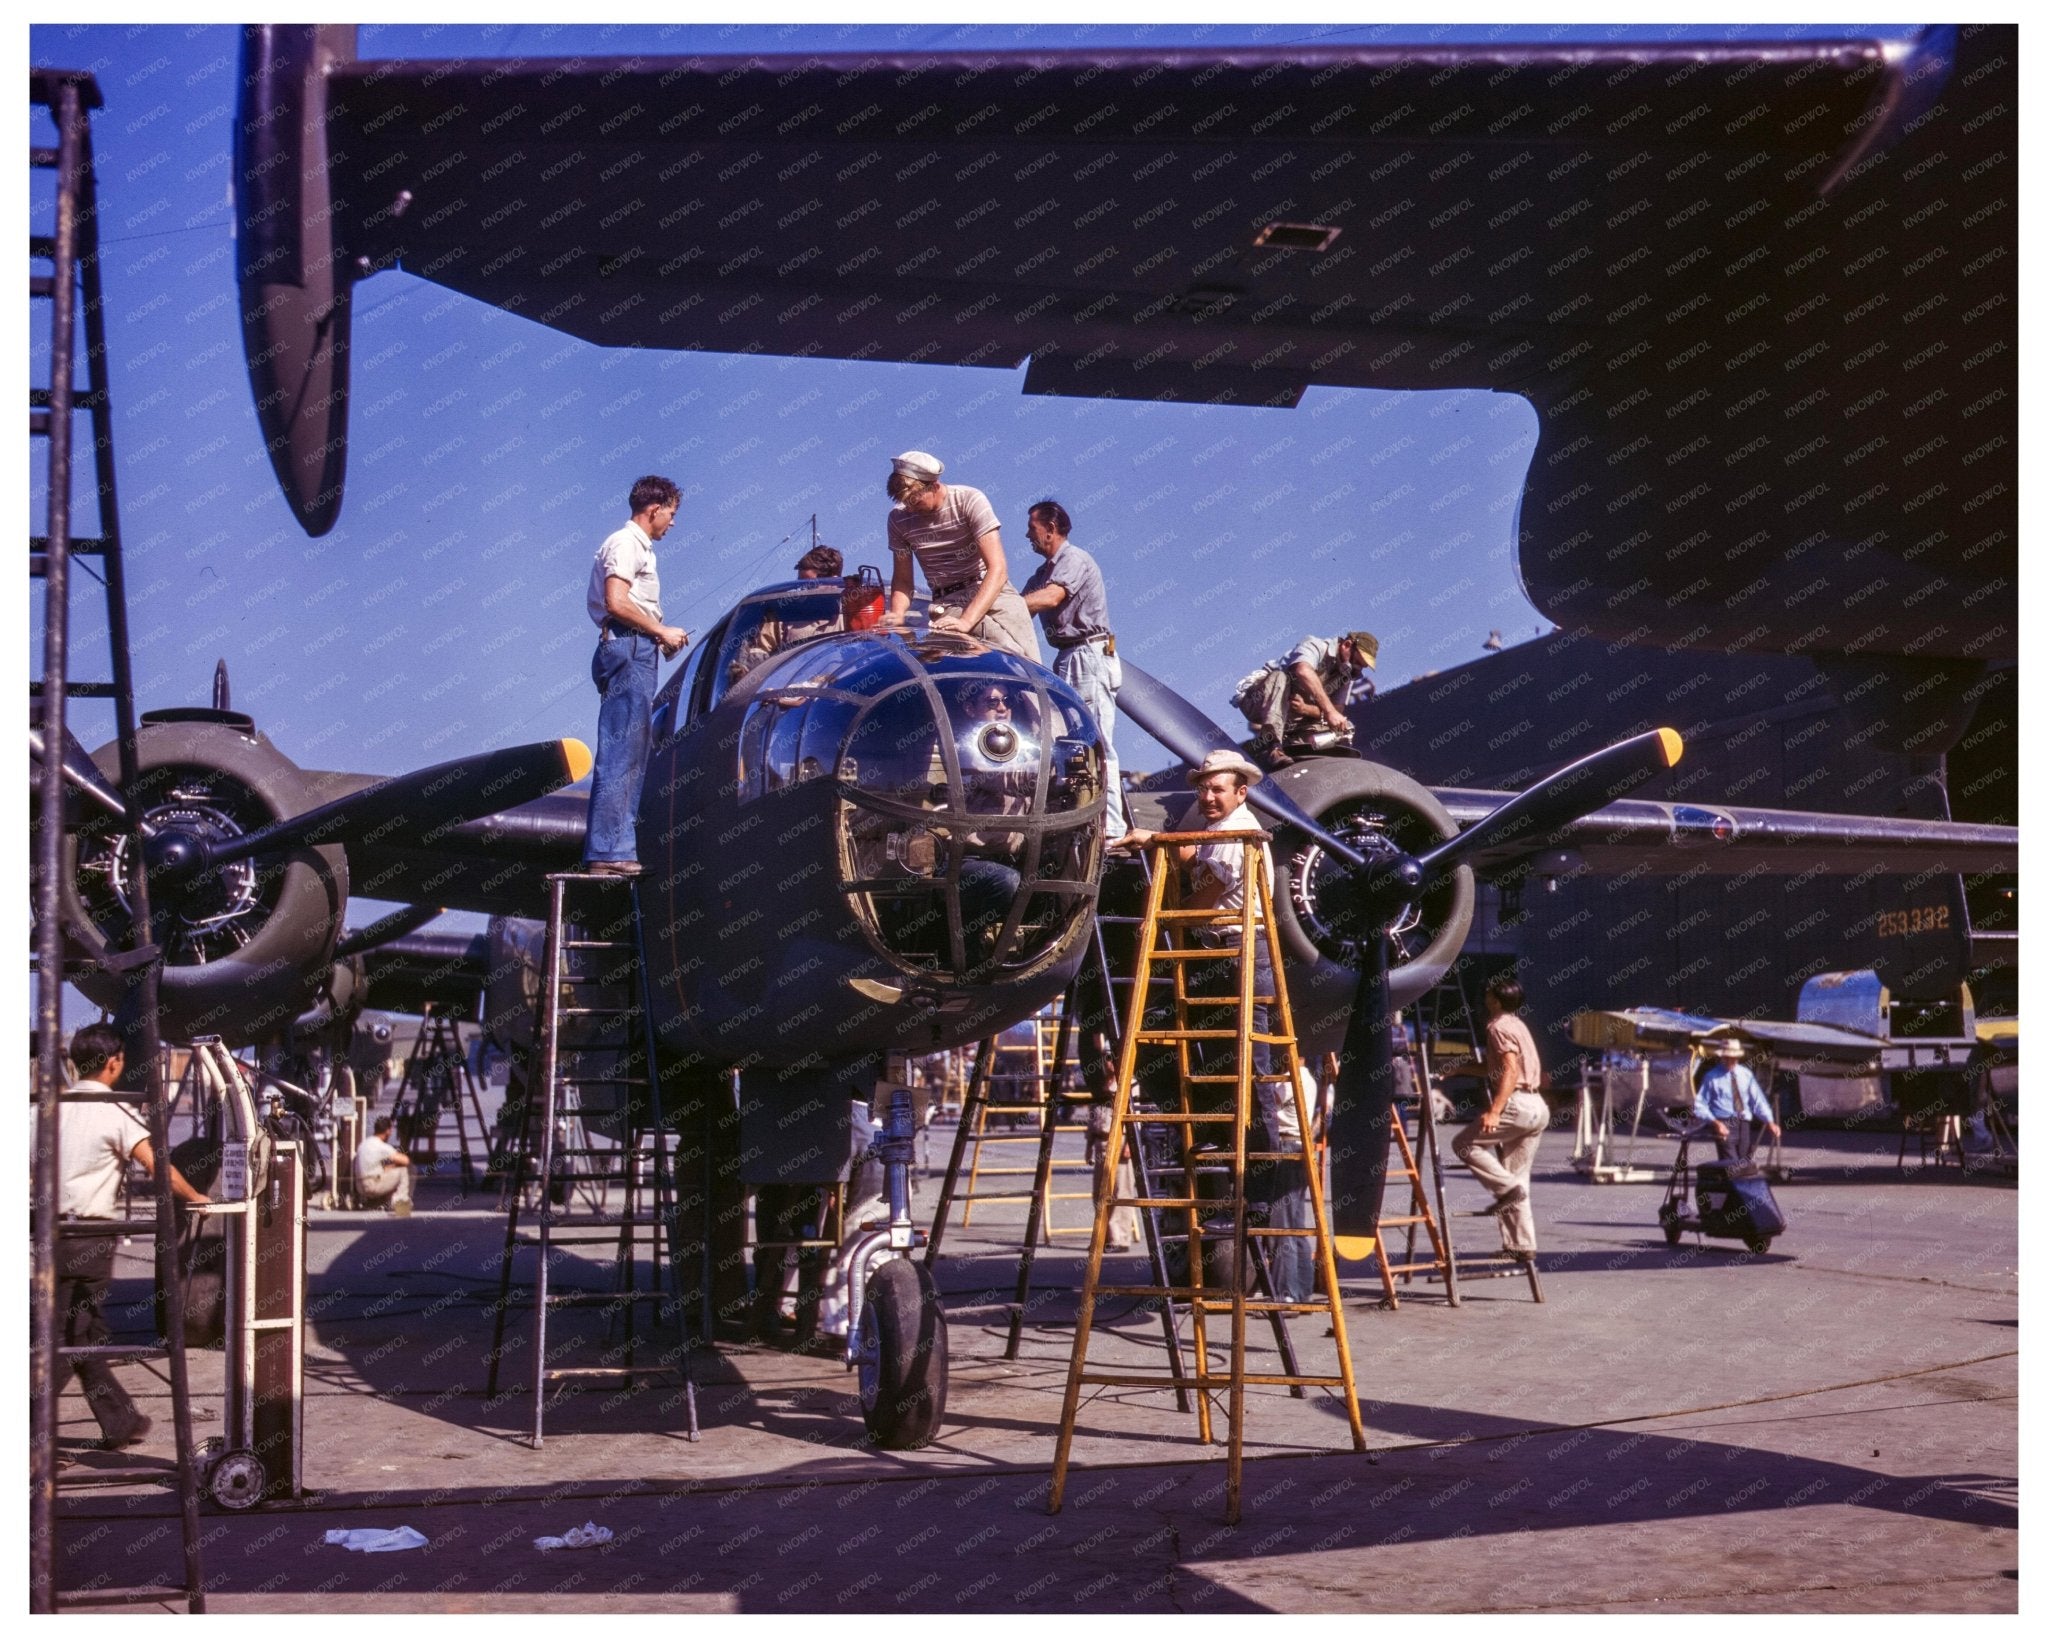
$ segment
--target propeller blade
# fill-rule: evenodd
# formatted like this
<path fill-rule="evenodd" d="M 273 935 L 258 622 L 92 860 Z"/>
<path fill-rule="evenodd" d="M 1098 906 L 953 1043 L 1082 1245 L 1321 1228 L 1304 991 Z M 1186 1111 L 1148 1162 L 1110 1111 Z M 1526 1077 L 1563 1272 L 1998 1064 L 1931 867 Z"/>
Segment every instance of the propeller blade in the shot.
<path fill-rule="evenodd" d="M 64 732 L 62 771 L 66 782 L 92 799 L 113 816 L 125 820 L 129 817 L 126 803 L 116 788 L 108 781 L 68 727 Z M 32 757 L 39 761 L 43 760 L 45 743 L 39 730 L 32 727 L 28 732 Z"/>
<path fill-rule="evenodd" d="M 1426 881 L 1467 862 L 1478 851 L 1520 840 L 1536 841 L 1552 831 L 1610 803 L 1679 762 L 1684 742 L 1675 730 L 1660 728 L 1618 743 L 1568 765 L 1526 789 L 1482 820 L 1420 858 Z"/>
<path fill-rule="evenodd" d="M 1238 741 L 1181 695 L 1127 659 L 1122 661 L 1123 681 L 1117 696 L 1118 712 L 1127 715 L 1171 753 L 1196 766 L 1213 750 L 1239 750 Z M 1248 794 L 1249 805 L 1277 821 L 1297 829 L 1337 857 L 1359 868 L 1367 862 L 1357 851 L 1328 832 L 1269 778 L 1253 783 Z"/>
<path fill-rule="evenodd" d="M 567 738 L 488 752 L 395 777 L 206 850 L 207 862 L 216 865 L 283 848 L 374 841 L 397 846 L 429 843 L 444 829 L 534 800 L 583 777 L 591 769 L 591 752 L 579 741 Z"/>
<path fill-rule="evenodd" d="M 1342 1050 L 1332 1117 L 1332 1229 L 1338 1255 L 1350 1261 L 1373 1254 L 1384 1193 L 1394 1089 L 1392 1012 L 1384 934 L 1368 937 Z M 1403 893 L 1459 867 L 1476 851 L 1524 838 L 1533 840 L 1600 807 L 1676 764 L 1683 750 L 1679 734 L 1661 728 L 1616 744 L 1559 770 L 1419 859 L 1387 862 L 1360 884 L 1374 920 Z"/>
<path fill-rule="evenodd" d="M 1369 938 L 1344 1037 L 1330 1122 L 1331 1182 L 1331 1228 L 1337 1256 L 1352 1262 L 1373 1255 L 1384 1192 L 1394 1094 L 1393 1043 L 1386 938 Z"/>
<path fill-rule="evenodd" d="M 343 960 L 381 946 L 415 931 L 443 914 L 442 906 L 417 905 L 402 908 L 363 927 L 346 933 L 337 944 L 333 953 L 335 960 Z"/>

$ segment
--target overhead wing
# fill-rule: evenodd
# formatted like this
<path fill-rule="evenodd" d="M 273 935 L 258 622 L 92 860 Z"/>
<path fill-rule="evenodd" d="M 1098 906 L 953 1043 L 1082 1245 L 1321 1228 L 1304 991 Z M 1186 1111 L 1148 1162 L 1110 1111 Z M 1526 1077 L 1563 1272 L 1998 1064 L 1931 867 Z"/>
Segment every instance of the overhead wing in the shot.
<path fill-rule="evenodd" d="M 337 62 L 332 38 L 253 29 L 242 111 L 241 215 L 249 231 L 332 195 L 333 252 L 349 270 L 398 267 L 599 344 L 1018 367 L 1028 392 L 1287 406 L 1309 386 L 1489 387 L 1526 395 L 1543 419 L 1524 502 L 1521 577 L 1534 603 L 1559 624 L 1646 643 L 1999 659 L 2014 655 L 2017 513 L 2017 32 L 1998 27 L 1931 30 L 1911 46 L 1866 40 L 1437 48 L 1290 46 L 1259 49 L 537 61 Z M 275 368 L 318 347 L 257 326 L 250 354 L 274 443 L 303 394 Z M 309 98 L 326 99 L 329 157 L 268 166 L 254 132 L 295 127 Z M 330 424 L 304 424 L 302 516 L 317 514 Z M 245 308 L 297 321 L 245 275 Z"/>

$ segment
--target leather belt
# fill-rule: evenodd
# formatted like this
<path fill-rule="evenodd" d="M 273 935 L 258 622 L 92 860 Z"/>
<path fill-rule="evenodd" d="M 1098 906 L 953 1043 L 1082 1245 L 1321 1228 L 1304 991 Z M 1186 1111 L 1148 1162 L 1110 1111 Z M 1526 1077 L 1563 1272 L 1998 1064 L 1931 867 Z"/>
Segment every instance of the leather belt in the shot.
<path fill-rule="evenodd" d="M 1055 649 L 1064 651 L 1091 643 L 1108 643 L 1114 641 L 1114 633 L 1096 632 L 1063 640 L 1049 637 L 1048 640 Z"/>

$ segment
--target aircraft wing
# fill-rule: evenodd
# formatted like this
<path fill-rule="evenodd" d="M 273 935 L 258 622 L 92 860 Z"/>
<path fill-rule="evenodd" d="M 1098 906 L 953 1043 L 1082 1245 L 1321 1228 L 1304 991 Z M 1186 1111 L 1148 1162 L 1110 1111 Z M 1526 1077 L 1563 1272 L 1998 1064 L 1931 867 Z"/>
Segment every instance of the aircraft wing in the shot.
<path fill-rule="evenodd" d="M 588 798 L 580 792 L 559 792 L 489 816 L 439 828 L 401 842 L 353 842 L 348 849 L 352 892 L 360 896 L 496 914 L 541 918 L 547 914 L 545 874 L 575 868 L 581 857 L 587 825 Z M 305 776 L 324 802 L 379 782 L 377 776 L 309 771 Z"/>
<path fill-rule="evenodd" d="M 1634 1051 L 1682 1051 L 1713 1040 L 1734 1038 L 1767 1048 L 1779 1060 L 1795 1056 L 1808 1061 L 1841 1065 L 1874 1065 L 1887 1043 L 1883 1038 L 1837 1025 L 1816 1022 L 1742 1019 L 1730 1020 L 1655 1008 L 1642 1008 L 1580 1013 L 1571 1020 L 1571 1038 L 1575 1044 L 1599 1049 Z"/>
<path fill-rule="evenodd" d="M 1933 28 L 1915 40 L 1146 50 L 486 61 L 354 61 L 352 32 L 252 29 L 237 168 L 252 379 L 279 467 L 308 528 L 325 528 L 339 499 L 333 398 L 277 371 L 344 331 L 349 282 L 394 266 L 598 344 L 1028 368 L 1026 392 L 1292 407 L 1309 385 L 1496 389 L 1526 396 L 1544 424 L 1524 495 L 1521 575 L 1532 601 L 1557 624 L 1641 643 L 1997 661 L 2016 656 L 2017 422 L 2017 32 L 2005 27 Z M 341 304 L 273 300 L 314 265 L 344 269 Z M 302 103 L 324 105 L 326 145 L 287 165 Z"/>
<path fill-rule="evenodd" d="M 1613 803 L 1533 844 L 1525 839 L 1504 850 L 1479 852 L 1473 862 L 1482 875 L 1497 875 L 1532 863 L 1543 874 L 1636 872 L 1669 875 L 1943 875 L 2018 871 L 2017 827 L 1631 799 Z M 1434 793 L 1462 830 L 1510 800 L 1511 793 L 1438 788 Z"/>

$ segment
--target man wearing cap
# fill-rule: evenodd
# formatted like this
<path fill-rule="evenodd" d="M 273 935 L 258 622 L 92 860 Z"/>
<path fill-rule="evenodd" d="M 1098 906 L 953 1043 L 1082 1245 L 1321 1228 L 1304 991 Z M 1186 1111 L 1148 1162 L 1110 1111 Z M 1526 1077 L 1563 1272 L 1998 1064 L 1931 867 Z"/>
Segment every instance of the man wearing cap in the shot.
<path fill-rule="evenodd" d="M 1333 729 L 1348 731 L 1352 725 L 1343 707 L 1371 697 L 1374 685 L 1363 673 L 1375 667 L 1379 640 L 1367 631 L 1354 631 L 1335 638 L 1305 637 L 1291 652 L 1239 680 L 1231 703 L 1241 710 L 1254 734 L 1254 751 L 1272 767 L 1285 767 L 1289 762 L 1282 749 L 1290 723 L 1297 719 L 1319 720 Z"/>
<path fill-rule="evenodd" d="M 687 631 L 663 623 L 654 542 L 663 538 L 673 523 L 681 496 L 677 485 L 666 477 L 651 475 L 636 480 L 629 494 L 629 521 L 601 542 L 591 569 L 586 609 L 600 633 L 590 672 L 602 698 L 583 862 L 592 874 L 638 876 L 636 822 L 651 737 L 651 710 L 660 659 L 672 657 L 689 641 Z"/>
<path fill-rule="evenodd" d="M 1027 535 L 1034 550 L 1045 560 L 1028 579 L 1022 595 L 1027 610 L 1041 620 L 1046 640 L 1055 651 L 1054 672 L 1073 687 L 1095 719 L 1102 737 L 1106 794 L 1105 835 L 1112 843 L 1126 831 L 1119 768 L 1113 738 L 1121 668 L 1106 608 L 1106 596 L 1101 572 L 1093 556 L 1069 541 L 1070 517 L 1058 502 L 1048 499 L 1034 504 L 1028 513 Z"/>
<path fill-rule="evenodd" d="M 1034 661 L 1041 657 L 1029 613 L 1009 579 L 998 519 L 986 495 L 971 486 L 942 483 L 943 463 L 926 452 L 911 450 L 894 458 L 886 490 L 896 503 L 888 516 L 887 533 L 893 560 L 888 621 L 899 625 L 909 608 L 914 588 L 912 559 L 923 568 L 931 595 L 931 630 L 965 632 L 992 646 Z"/>
<path fill-rule="evenodd" d="M 1696 1091 L 1692 1112 L 1695 1118 L 1712 1124 L 1718 1156 L 1724 1160 L 1749 1158 L 1754 1145 L 1754 1123 L 1761 1124 L 1775 1143 L 1782 1136 L 1759 1080 L 1744 1062 L 1744 1050 L 1740 1041 L 1731 1037 L 1720 1040 L 1715 1047 L 1717 1062 L 1704 1073 Z"/>
<path fill-rule="evenodd" d="M 1267 849 L 1234 842 L 1178 845 L 1173 851 L 1183 874 L 1182 909 L 1242 910 L 1247 853 L 1255 856 L 1269 895 L 1272 875 Z M 1251 787 L 1264 773 L 1235 749 L 1213 751 L 1189 775 L 1204 830 L 1233 832 L 1261 829 L 1247 801 Z M 1247 1191 L 1267 1205 L 1269 1227 L 1307 1229 L 1313 1226 L 1306 1171 L 1300 1161 L 1261 1164 Z M 1284 1080 L 1253 1083 L 1263 1131 L 1261 1144 L 1269 1153 L 1302 1147 L 1291 1087 Z M 1282 1301 L 1305 1301 L 1313 1294 L 1313 1254 L 1306 1236 L 1275 1241 L 1273 1296 Z M 1191 964 L 1185 985 L 1190 994 L 1233 997 L 1240 993 L 1236 960 L 1206 960 Z M 1253 995 L 1273 995 L 1273 975 L 1263 935 L 1254 929 Z M 1190 936 L 1195 945 L 1236 949 L 1241 933 L 1235 924 L 1196 927 Z M 1270 1045 L 1255 1040 L 1252 1051 L 1253 1072 L 1261 1077 L 1274 1074 Z M 1234 1073 L 1234 1052 L 1203 1056 L 1202 1074 Z M 1115 845 L 1133 850 L 1150 842 L 1157 833 L 1133 828 Z M 1269 1032 L 1269 1008 L 1255 1001 L 1249 1026 L 1257 1035 Z M 1219 1027 L 1222 1020 L 1203 1020 L 1203 1027 Z"/>

